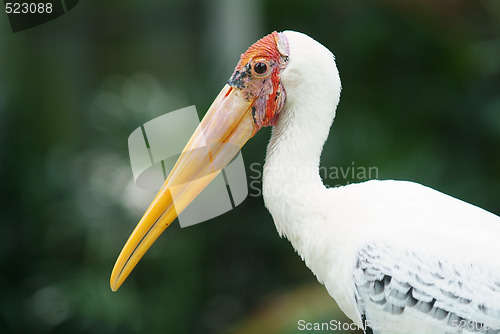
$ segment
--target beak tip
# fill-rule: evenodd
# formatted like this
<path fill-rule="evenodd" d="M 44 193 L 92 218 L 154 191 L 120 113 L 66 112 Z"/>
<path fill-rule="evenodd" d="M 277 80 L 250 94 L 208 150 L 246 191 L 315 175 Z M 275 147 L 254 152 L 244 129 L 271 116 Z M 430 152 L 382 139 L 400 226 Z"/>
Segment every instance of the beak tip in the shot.
<path fill-rule="evenodd" d="M 110 283 L 110 287 L 112 291 L 112 292 L 116 292 L 119 288 L 120 286 L 114 282 L 112 282 Z"/>
<path fill-rule="evenodd" d="M 119 275 L 118 278 L 116 274 L 114 269 L 113 271 L 110 278 L 110 287 L 113 292 L 116 292 L 119 288 L 121 285 L 121 283 L 119 283 Z"/>

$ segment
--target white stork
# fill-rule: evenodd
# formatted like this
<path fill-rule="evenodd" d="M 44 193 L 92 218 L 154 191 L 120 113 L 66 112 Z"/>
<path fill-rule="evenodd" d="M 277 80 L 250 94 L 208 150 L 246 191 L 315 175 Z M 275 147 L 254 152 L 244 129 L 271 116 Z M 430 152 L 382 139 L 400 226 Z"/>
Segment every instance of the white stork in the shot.
<path fill-rule="evenodd" d="M 404 181 L 373 181 L 326 189 L 319 175 L 320 155 L 334 117 L 340 94 L 341 84 L 333 55 L 327 48 L 301 32 L 286 31 L 281 33 L 274 32 L 255 43 L 243 54 L 233 74 L 204 117 L 160 191 L 128 240 L 115 264 L 110 280 L 112 291 L 117 290 L 150 246 L 177 216 L 231 160 L 243 145 L 263 126 L 274 126 L 267 153 L 263 176 L 263 194 L 266 206 L 272 215 L 279 234 L 288 238 L 307 265 L 349 318 L 369 333 L 500 333 L 500 217 L 420 184 Z"/>

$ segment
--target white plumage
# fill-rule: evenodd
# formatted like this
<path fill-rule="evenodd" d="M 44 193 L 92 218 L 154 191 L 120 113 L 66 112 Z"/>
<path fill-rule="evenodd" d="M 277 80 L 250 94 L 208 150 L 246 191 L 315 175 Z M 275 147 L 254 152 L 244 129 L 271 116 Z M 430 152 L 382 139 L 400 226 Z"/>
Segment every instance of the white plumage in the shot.
<path fill-rule="evenodd" d="M 288 64 L 280 76 L 287 95 L 287 100 L 275 127 L 269 144 L 263 178 L 263 193 L 266 206 L 272 215 L 279 233 L 288 238 L 307 265 L 350 319 L 357 323 L 366 319 L 375 333 L 466 333 L 473 325 L 478 329 L 470 332 L 500 333 L 500 218 L 482 209 L 416 183 L 404 181 L 374 181 L 327 189 L 319 177 L 320 155 L 334 117 L 341 89 L 340 80 L 333 56 L 324 46 L 302 33 L 285 31 L 290 50 Z"/>

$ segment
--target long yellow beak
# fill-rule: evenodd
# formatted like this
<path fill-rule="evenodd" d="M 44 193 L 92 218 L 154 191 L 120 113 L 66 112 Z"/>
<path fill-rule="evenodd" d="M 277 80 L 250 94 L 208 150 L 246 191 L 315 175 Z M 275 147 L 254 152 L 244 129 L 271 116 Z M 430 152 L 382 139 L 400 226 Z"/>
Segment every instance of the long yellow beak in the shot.
<path fill-rule="evenodd" d="M 226 85 L 221 91 L 187 144 L 164 184 L 125 244 L 116 262 L 111 275 L 110 282 L 111 289 L 115 291 L 119 288 L 146 252 L 160 235 L 172 222 L 200 193 L 234 157 L 242 147 L 258 130 L 253 120 L 251 109 L 253 101 L 245 99 L 242 95 L 240 89 Z"/>

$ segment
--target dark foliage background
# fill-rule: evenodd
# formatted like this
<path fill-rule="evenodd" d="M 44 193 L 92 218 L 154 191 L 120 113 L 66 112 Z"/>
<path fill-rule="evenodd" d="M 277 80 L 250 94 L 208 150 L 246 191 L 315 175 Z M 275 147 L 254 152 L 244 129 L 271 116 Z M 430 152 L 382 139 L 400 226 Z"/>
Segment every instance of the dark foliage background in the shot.
<path fill-rule="evenodd" d="M 411 0 L 349 1 L 151 0 L 147 1 L 82 1 L 69 13 L 46 24 L 13 34 L 5 15 L 0 13 L 0 333 L 298 333 L 297 321 L 322 322 L 334 319 L 347 321 L 286 240 L 279 238 L 261 197 L 249 197 L 234 210 L 211 221 L 185 229 L 171 227 L 152 248 L 118 293 L 109 290 L 109 274 L 120 250 L 153 195 L 133 185 L 126 140 L 135 128 L 159 115 L 194 103 L 202 115 L 231 73 L 243 50 L 269 31 L 290 29 L 305 32 L 327 46 L 336 56 L 344 88 L 336 120 L 321 161 L 325 167 L 376 166 L 379 178 L 415 180 L 500 215 L 500 3 L 496 0 Z M 266 128 L 242 149 L 246 165 L 263 162 L 270 131 Z M 364 181 L 356 178 L 324 179 L 330 185 Z"/>

